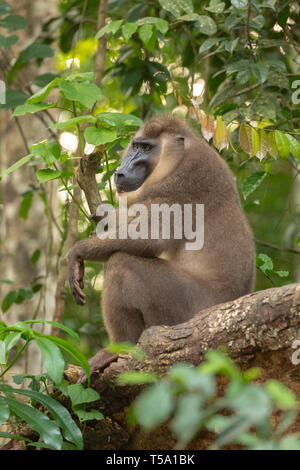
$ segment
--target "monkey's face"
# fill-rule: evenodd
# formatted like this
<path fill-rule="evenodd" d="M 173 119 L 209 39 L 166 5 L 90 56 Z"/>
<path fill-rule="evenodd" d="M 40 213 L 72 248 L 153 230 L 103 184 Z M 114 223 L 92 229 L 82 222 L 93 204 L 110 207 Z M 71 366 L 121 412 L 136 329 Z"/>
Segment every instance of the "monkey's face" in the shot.
<path fill-rule="evenodd" d="M 142 138 L 134 138 L 130 145 L 126 155 L 125 156 L 119 169 L 115 172 L 114 176 L 117 192 L 121 193 L 134 191 L 141 187 L 142 185 L 152 172 L 157 164 L 159 152 L 159 145 L 155 140 L 149 139 L 146 140 Z"/>

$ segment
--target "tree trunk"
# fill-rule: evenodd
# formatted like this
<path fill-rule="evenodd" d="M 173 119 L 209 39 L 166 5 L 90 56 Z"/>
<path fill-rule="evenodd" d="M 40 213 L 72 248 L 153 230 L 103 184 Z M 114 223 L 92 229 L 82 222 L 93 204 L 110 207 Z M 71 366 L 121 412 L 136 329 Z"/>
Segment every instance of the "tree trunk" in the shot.
<path fill-rule="evenodd" d="M 143 363 L 129 356 L 122 356 L 102 373 L 93 373 L 91 379 L 91 386 L 100 393 L 101 399 L 99 409 L 106 417 L 100 422 L 93 421 L 87 422 L 84 431 L 85 449 L 172 449 L 176 441 L 166 425 L 162 426 L 147 435 L 138 427 L 130 429 L 126 423 L 128 408 L 142 387 L 138 386 L 120 386 L 116 379 L 120 373 L 131 370 L 154 372 L 162 374 L 174 363 L 187 362 L 197 365 L 202 362 L 206 351 L 210 349 L 223 349 L 244 369 L 258 365 L 262 370 L 261 382 L 271 378 L 278 379 L 295 392 L 300 398 L 300 365 L 292 364 L 300 361 L 300 351 L 298 361 L 292 361 L 292 356 L 297 359 L 297 352 L 293 348 L 293 342 L 300 338 L 300 284 L 293 284 L 283 287 L 270 289 L 250 294 L 233 301 L 218 305 L 202 311 L 188 322 L 174 326 L 155 326 L 144 331 L 139 341 L 139 345 L 146 354 L 147 358 Z M 191 443 L 190 448 L 195 449 L 207 448 L 214 439 L 213 433 L 204 432 Z M 78 369 L 73 366 L 65 373 L 70 381 L 76 381 Z M 300 417 L 291 431 L 300 430 Z M 225 385 L 224 379 L 221 388 Z"/>

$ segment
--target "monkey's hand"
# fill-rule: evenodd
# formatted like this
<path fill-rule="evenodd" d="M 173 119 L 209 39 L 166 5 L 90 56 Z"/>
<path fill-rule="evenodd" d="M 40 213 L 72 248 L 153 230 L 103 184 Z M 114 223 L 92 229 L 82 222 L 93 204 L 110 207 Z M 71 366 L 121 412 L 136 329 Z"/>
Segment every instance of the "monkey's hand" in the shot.
<path fill-rule="evenodd" d="M 82 289 L 84 288 L 84 279 L 83 281 L 84 273 L 84 264 L 83 259 L 78 256 L 76 256 L 71 252 L 68 261 L 68 274 L 70 289 L 75 300 L 78 305 L 84 305 L 86 301 L 86 297 Z"/>
<path fill-rule="evenodd" d="M 88 361 L 91 367 L 91 377 L 93 373 L 98 373 L 96 374 L 103 372 L 111 363 L 116 361 L 118 358 L 118 356 L 111 353 L 110 353 L 104 349 L 102 349 L 94 356 Z M 77 381 L 77 383 L 86 384 L 88 379 L 87 376 L 83 370 Z"/>

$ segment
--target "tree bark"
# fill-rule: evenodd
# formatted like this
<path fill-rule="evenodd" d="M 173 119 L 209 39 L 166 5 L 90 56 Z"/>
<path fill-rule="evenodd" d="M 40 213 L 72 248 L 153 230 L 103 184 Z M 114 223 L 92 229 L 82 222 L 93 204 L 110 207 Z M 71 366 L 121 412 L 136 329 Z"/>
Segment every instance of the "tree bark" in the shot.
<path fill-rule="evenodd" d="M 258 365 L 263 371 L 260 381 L 264 381 L 270 378 L 278 379 L 295 392 L 300 398 L 300 365 L 292 364 L 293 344 L 294 340 L 300 339 L 300 284 L 293 284 L 250 294 L 233 301 L 218 305 L 202 311 L 188 322 L 174 326 L 155 326 L 144 331 L 139 340 L 139 345 L 146 354 L 146 360 L 141 362 L 129 356 L 122 356 L 102 373 L 94 373 L 91 378 L 91 386 L 100 393 L 101 399 L 99 409 L 106 416 L 101 422 L 91 421 L 86 423 L 84 434 L 86 449 L 172 449 L 176 441 L 166 425 L 148 434 L 144 433 L 139 427 L 129 428 L 126 423 L 128 408 L 142 387 L 138 386 L 122 386 L 117 383 L 117 378 L 120 373 L 130 370 L 156 372 L 163 375 L 172 364 L 180 362 L 188 362 L 198 366 L 204 359 L 205 352 L 210 349 L 223 349 L 244 369 Z M 202 449 L 211 444 L 214 438 L 211 433 L 203 432 L 189 446 L 193 449 Z M 66 371 L 66 375 L 71 382 L 76 381 L 78 369 L 73 367 Z M 293 427 L 293 431 L 300 429 L 300 417 Z"/>

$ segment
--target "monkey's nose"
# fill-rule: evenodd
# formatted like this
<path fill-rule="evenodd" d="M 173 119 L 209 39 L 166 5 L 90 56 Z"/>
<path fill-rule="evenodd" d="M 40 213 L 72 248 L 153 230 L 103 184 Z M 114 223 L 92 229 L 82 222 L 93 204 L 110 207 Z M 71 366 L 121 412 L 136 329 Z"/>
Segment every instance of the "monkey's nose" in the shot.
<path fill-rule="evenodd" d="M 116 171 L 114 174 L 115 183 L 116 182 L 120 182 L 124 177 L 125 176 L 123 172 L 119 171 Z"/>

